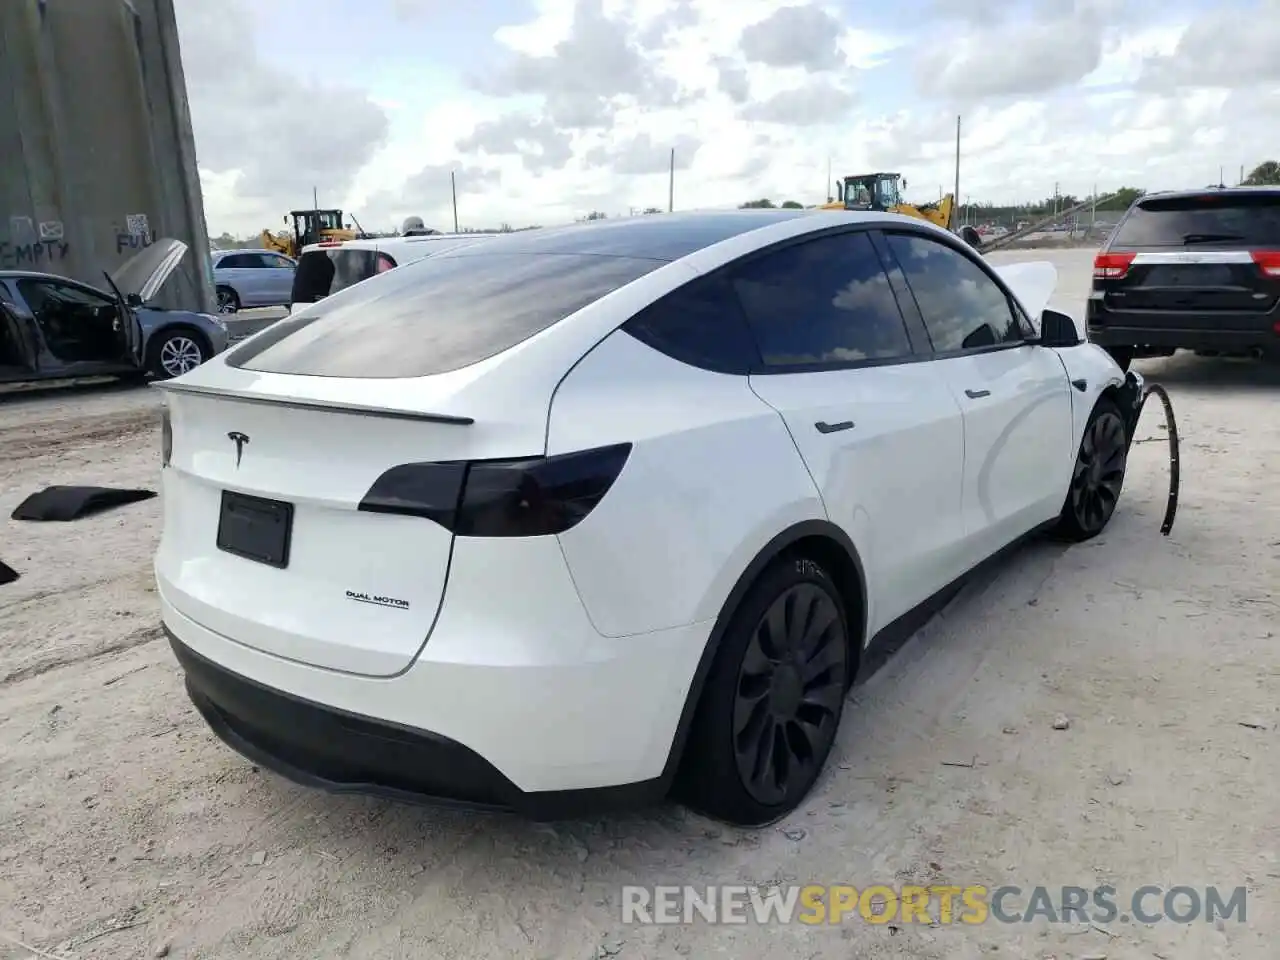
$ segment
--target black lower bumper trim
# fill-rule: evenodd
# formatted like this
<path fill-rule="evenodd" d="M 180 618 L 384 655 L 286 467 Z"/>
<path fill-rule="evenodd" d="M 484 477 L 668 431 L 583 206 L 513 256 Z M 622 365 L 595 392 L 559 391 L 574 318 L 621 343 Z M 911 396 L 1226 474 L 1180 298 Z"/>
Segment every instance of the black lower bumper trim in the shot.
<path fill-rule="evenodd" d="M 553 820 L 592 815 L 614 809 L 634 809 L 661 801 L 668 789 L 665 777 L 622 786 L 562 791 L 524 792 L 481 756 L 461 744 L 441 736 L 339 711 L 286 694 L 226 670 L 188 648 L 165 626 L 165 632 L 186 677 L 186 687 L 191 700 L 217 736 L 241 755 L 297 783 L 335 793 L 366 794 L 407 803 L 505 810 L 536 820 Z"/>
<path fill-rule="evenodd" d="M 1280 337 L 1270 330 L 1238 330 L 1214 328 L 1160 328 L 1090 324 L 1088 328 L 1088 340 L 1101 346 L 1122 346 L 1242 352 L 1259 351 L 1270 353 L 1280 351 Z"/>

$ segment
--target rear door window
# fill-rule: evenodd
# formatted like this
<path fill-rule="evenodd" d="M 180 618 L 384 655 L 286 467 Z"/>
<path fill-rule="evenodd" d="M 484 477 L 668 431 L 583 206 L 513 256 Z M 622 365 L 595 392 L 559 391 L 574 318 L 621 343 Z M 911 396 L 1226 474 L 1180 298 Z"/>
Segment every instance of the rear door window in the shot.
<path fill-rule="evenodd" d="M 1149 247 L 1178 247 L 1216 244 L 1275 247 L 1280 245 L 1280 194 L 1232 195 L 1227 191 L 1197 195 L 1140 201 L 1121 222 L 1112 239 L 1109 249 L 1122 250 Z"/>
<path fill-rule="evenodd" d="M 388 271 L 306 309 L 255 337 L 228 355 L 229 365 L 257 371 L 333 377 L 394 378 L 427 376 L 459 369 L 503 352 L 598 299 L 662 266 L 665 261 L 595 255 L 480 254 L 428 257 Z"/>
<path fill-rule="evenodd" d="M 730 279 L 766 365 L 777 368 L 836 366 L 860 362 L 887 362 L 911 357 L 914 349 L 883 265 L 867 233 L 848 233 L 799 243 L 761 257 L 731 271 Z"/>
<path fill-rule="evenodd" d="M 297 263 L 291 299 L 295 303 L 313 303 L 371 277 L 378 271 L 378 254 L 371 250 L 343 248 L 305 252 Z"/>

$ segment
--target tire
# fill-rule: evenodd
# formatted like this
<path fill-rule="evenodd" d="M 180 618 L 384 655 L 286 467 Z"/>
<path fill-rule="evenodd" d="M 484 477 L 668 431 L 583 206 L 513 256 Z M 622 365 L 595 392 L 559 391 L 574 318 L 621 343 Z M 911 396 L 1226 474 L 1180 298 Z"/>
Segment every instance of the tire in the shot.
<path fill-rule="evenodd" d="M 1129 369 L 1133 359 L 1135 350 L 1132 346 L 1110 346 L 1104 348 L 1105 350 L 1120 367 L 1122 371 L 1127 372 Z"/>
<path fill-rule="evenodd" d="M 734 611 L 718 648 L 695 714 L 677 783 L 676 797 L 704 814 L 738 826 L 761 826 L 785 816 L 801 803 L 821 774 L 839 727 L 851 664 L 847 614 L 834 581 L 820 565 L 803 556 L 785 555 L 766 568 Z M 794 644 L 787 640 L 798 627 L 801 635 Z"/>
<path fill-rule="evenodd" d="M 1071 480 L 1055 532 L 1068 542 L 1083 542 L 1101 533 L 1114 514 L 1122 489 L 1129 445 L 1125 421 L 1118 407 L 1108 399 L 1102 397 L 1094 408 L 1084 430 L 1080 447 L 1073 465 Z"/>
<path fill-rule="evenodd" d="M 187 327 L 160 331 L 152 338 L 147 349 L 146 369 L 157 379 L 166 380 L 190 371 L 204 362 L 209 358 L 211 351 L 201 335 Z"/>
<path fill-rule="evenodd" d="M 216 291 L 218 310 L 219 314 L 235 314 L 241 309 L 241 301 L 234 289 L 227 286 L 217 286 Z"/>

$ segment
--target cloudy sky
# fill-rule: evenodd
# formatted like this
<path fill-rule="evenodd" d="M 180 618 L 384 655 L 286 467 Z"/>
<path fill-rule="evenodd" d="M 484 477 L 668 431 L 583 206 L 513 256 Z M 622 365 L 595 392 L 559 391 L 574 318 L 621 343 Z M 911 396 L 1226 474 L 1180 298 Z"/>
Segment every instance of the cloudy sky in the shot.
<path fill-rule="evenodd" d="M 676 208 L 730 206 L 756 197 L 823 201 L 829 161 L 833 175 L 888 168 L 905 174 L 908 199 L 929 200 L 952 181 L 955 117 L 963 115 L 961 196 L 1007 203 L 1093 188 L 1202 186 L 1280 153 L 1280 0 L 835 0 L 470 0 L 176 0 L 210 232 L 246 234 L 278 222 L 287 209 L 310 205 L 313 185 L 322 203 L 353 211 L 367 229 L 393 227 L 413 213 L 440 229 L 451 229 L 450 172 L 456 173 L 460 222 L 474 227 L 561 223 L 597 209 L 612 215 L 667 203 L 669 150 L 676 150 Z"/>

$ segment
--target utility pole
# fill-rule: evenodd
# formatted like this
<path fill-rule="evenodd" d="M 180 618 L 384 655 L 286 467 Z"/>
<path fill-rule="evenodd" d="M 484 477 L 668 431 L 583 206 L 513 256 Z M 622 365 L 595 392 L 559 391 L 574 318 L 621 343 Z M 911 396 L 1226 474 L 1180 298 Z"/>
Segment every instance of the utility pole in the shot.
<path fill-rule="evenodd" d="M 313 185 L 313 209 L 319 209 L 318 202 L 318 188 Z"/>
<path fill-rule="evenodd" d="M 1220 164 L 1219 179 L 1219 187 L 1225 186 L 1224 175 L 1224 168 Z"/>
<path fill-rule="evenodd" d="M 1238 185 L 1243 185 L 1245 178 L 1244 169 L 1244 165 L 1241 165 L 1240 170 L 1240 174 L 1237 186 Z"/>
<path fill-rule="evenodd" d="M 674 202 L 674 171 L 675 151 L 673 146 L 670 152 L 669 177 L 669 201 L 668 212 L 673 212 Z"/>
<path fill-rule="evenodd" d="M 954 215 L 955 205 L 959 204 L 960 200 L 960 156 L 961 134 L 961 116 L 958 114 L 956 124 L 955 172 L 955 178 L 952 211 L 952 224 L 948 225 L 953 226 L 955 217 Z"/>
<path fill-rule="evenodd" d="M 451 171 L 451 187 L 454 227 L 454 234 L 459 233 L 458 220 L 456 186 L 456 172 Z"/>
<path fill-rule="evenodd" d="M 1091 233 L 1095 226 L 1096 218 L 1097 192 L 1096 182 L 1092 187 L 1091 204 L 1091 220 L 1090 227 Z"/>
<path fill-rule="evenodd" d="M 827 159 L 827 169 L 826 186 L 824 190 L 828 203 L 832 202 L 834 198 L 832 191 L 833 182 L 832 177 L 832 164 L 830 154 Z"/>

